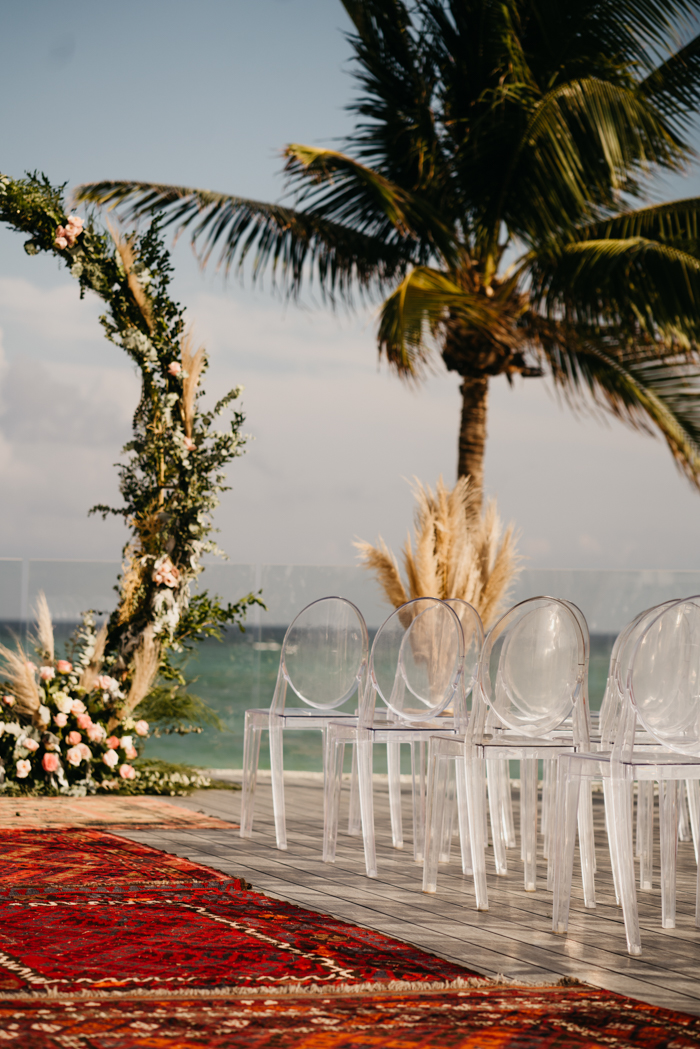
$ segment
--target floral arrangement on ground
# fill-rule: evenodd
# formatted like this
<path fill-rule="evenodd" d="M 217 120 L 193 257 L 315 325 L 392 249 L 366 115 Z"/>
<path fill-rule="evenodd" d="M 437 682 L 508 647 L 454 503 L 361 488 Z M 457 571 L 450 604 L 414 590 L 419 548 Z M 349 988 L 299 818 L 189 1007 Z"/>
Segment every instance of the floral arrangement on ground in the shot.
<path fill-rule="evenodd" d="M 100 320 L 109 341 L 130 357 L 141 373 L 141 394 L 133 419 L 133 436 L 123 449 L 118 471 L 122 506 L 97 505 L 91 512 L 122 517 L 132 533 L 124 548 L 116 609 L 98 626 L 96 613 L 87 613 L 62 659 L 56 655 L 50 611 L 43 595 L 38 598 L 35 656 L 17 643 L 14 649 L 0 646 L 4 682 L 0 684 L 0 789 L 8 793 L 82 794 L 103 791 L 183 793 L 208 781 L 187 766 L 179 769 L 147 761 L 139 755 L 150 733 L 200 731 L 203 724 L 222 727 L 214 711 L 189 691 L 184 667 L 200 639 L 221 638 L 226 627 L 242 628 L 248 606 L 263 602 L 252 593 L 228 605 L 205 592 L 192 594 L 204 554 L 222 554 L 213 540 L 212 514 L 227 487 L 225 468 L 241 454 L 246 441 L 241 431 L 244 415 L 232 407 L 242 391 L 236 387 L 205 412 L 200 406 L 208 360 L 204 346 L 196 349 L 181 306 L 169 294 L 172 266 L 155 220 L 143 234 L 100 228 L 93 216 L 72 215 L 61 188 L 36 175 L 16 180 L 0 174 L 0 219 L 29 238 L 23 246 L 28 255 L 53 254 L 78 282 L 81 297 L 88 291 L 101 297 L 107 310 Z M 222 428 L 219 421 L 229 409 L 230 423 Z"/>

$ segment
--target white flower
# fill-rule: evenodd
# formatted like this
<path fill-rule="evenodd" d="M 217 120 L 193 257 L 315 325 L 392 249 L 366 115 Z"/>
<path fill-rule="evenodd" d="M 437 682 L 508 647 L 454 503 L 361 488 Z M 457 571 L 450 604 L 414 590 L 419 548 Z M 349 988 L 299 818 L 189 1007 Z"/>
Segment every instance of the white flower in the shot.
<path fill-rule="evenodd" d="M 39 718 L 43 725 L 48 725 L 51 720 L 51 716 L 50 711 L 48 707 L 42 704 L 39 708 Z"/>
<path fill-rule="evenodd" d="M 71 713 L 73 701 L 72 698 L 63 692 L 56 692 L 53 697 L 59 712 L 66 714 Z"/>
<path fill-rule="evenodd" d="M 108 750 L 102 757 L 103 762 L 110 768 L 114 768 L 117 764 L 119 759 L 117 754 L 115 750 Z"/>
<path fill-rule="evenodd" d="M 31 762 L 27 759 L 21 759 L 16 762 L 16 772 L 17 778 L 26 778 L 31 769 Z"/>

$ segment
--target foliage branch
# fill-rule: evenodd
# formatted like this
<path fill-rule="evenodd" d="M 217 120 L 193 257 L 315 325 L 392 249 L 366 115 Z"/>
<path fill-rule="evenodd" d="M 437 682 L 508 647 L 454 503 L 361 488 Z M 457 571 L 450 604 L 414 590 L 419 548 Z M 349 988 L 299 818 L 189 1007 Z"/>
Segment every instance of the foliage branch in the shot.
<path fill-rule="evenodd" d="M 105 627 L 100 670 L 117 682 L 106 725 L 107 732 L 146 710 L 164 729 L 182 731 L 202 723 L 216 723 L 216 716 L 201 701 L 185 692 L 184 663 L 195 644 L 206 637 L 220 637 L 227 624 L 241 625 L 249 605 L 262 602 L 252 593 L 229 605 L 204 593 L 191 597 L 191 587 L 201 571 L 202 554 L 221 554 L 213 539 L 212 513 L 226 487 L 225 467 L 243 451 L 242 413 L 232 407 L 242 391 L 235 387 L 209 411 L 200 409 L 201 381 L 208 364 L 204 348 L 195 349 L 180 306 L 169 294 L 172 265 L 160 237 L 157 219 L 141 234 L 99 230 L 90 216 L 87 223 L 68 212 L 62 186 L 54 187 L 45 177 L 34 174 L 19 180 L 0 175 L 0 220 L 27 236 L 24 246 L 27 254 L 50 253 L 62 261 L 79 284 L 81 296 L 94 291 L 107 305 L 101 321 L 108 339 L 127 353 L 140 370 L 141 396 L 133 418 L 133 436 L 123 450 L 125 457 L 119 465 L 121 507 L 99 505 L 90 512 L 123 516 L 132 533 L 125 547 L 118 604 Z M 219 425 L 228 410 L 232 415 L 229 425 Z"/>

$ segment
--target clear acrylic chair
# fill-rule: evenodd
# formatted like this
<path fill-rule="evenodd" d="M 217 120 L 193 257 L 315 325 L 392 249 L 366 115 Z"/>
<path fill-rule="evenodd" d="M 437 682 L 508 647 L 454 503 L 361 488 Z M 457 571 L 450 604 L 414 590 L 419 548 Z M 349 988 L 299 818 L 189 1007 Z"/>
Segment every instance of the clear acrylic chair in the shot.
<path fill-rule="evenodd" d="M 344 748 L 348 742 L 356 745 L 362 831 L 367 875 L 377 877 L 373 792 L 373 750 L 376 743 L 387 744 L 392 838 L 395 847 L 400 841 L 400 788 L 398 752 L 402 743 L 412 744 L 414 859 L 422 860 L 424 825 L 424 779 L 417 756 L 421 751 L 415 747 L 437 732 L 464 734 L 465 729 L 463 673 L 464 663 L 464 634 L 459 617 L 448 603 L 433 598 L 419 598 L 408 602 L 393 612 L 379 629 L 373 643 L 369 663 L 369 672 L 356 725 L 332 721 L 327 729 L 326 786 L 324 844 L 324 862 L 335 862 L 339 804 Z M 377 694 L 385 705 L 386 711 L 376 711 Z"/>
<path fill-rule="evenodd" d="M 678 828 L 678 801 L 681 782 L 700 780 L 700 598 L 693 597 L 662 606 L 642 619 L 643 629 L 637 633 L 622 693 L 622 702 L 611 751 L 565 755 L 560 758 L 560 796 L 557 821 L 560 846 L 556 862 L 553 922 L 554 932 L 565 934 L 568 926 L 577 808 L 580 785 L 583 778 L 604 778 L 609 836 L 629 951 L 633 956 L 642 953 L 635 884 L 632 810 L 634 783 L 659 783 L 659 813 L 661 852 L 662 928 L 675 927 L 675 868 Z M 641 731 L 643 741 L 654 740 L 655 748 L 639 745 Z M 696 906 L 696 925 L 700 924 L 700 914 Z"/>
<path fill-rule="evenodd" d="M 431 790 L 438 790 L 443 776 L 438 765 L 456 759 L 464 768 L 465 784 L 463 794 L 460 786 L 461 776 L 457 776 L 458 809 L 467 811 L 477 909 L 488 910 L 485 862 L 487 806 L 486 802 L 486 766 L 490 765 L 489 804 L 497 873 L 506 872 L 505 835 L 499 824 L 503 810 L 501 791 L 494 791 L 492 770 L 501 777 L 505 762 L 515 758 L 521 761 L 521 828 L 525 889 L 536 889 L 537 771 L 539 759 L 550 759 L 558 753 L 588 744 L 588 722 L 583 701 L 586 666 L 586 645 L 579 617 L 566 602 L 554 598 L 540 597 L 521 602 L 505 613 L 489 632 L 482 651 L 465 740 L 433 738 L 430 743 Z M 426 850 L 423 891 L 436 892 L 437 870 L 436 849 Z M 432 824 L 428 835 L 440 835 L 439 806 L 431 804 Z M 585 835 L 590 850 L 594 843 Z"/>
<path fill-rule="evenodd" d="M 332 596 L 314 601 L 299 612 L 287 630 L 282 646 L 276 685 L 270 709 L 249 709 L 245 715 L 242 804 L 240 837 L 250 837 L 252 833 L 255 791 L 262 731 L 269 731 L 271 779 L 277 845 L 279 849 L 287 849 L 283 768 L 283 734 L 285 730 L 321 729 L 323 736 L 323 752 L 325 761 L 325 732 L 330 719 L 342 718 L 355 725 L 357 718 L 355 710 L 344 712 L 338 709 L 362 691 L 367 669 L 369 644 L 366 623 L 359 609 L 346 598 Z M 286 707 L 287 687 L 305 704 L 305 708 Z"/>

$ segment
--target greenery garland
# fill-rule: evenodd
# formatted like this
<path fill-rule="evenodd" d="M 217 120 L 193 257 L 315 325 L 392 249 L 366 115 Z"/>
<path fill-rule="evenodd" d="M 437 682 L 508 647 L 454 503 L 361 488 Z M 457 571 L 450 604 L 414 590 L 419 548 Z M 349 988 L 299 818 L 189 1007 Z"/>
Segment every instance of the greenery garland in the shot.
<path fill-rule="evenodd" d="M 123 450 L 126 457 L 119 466 L 122 507 L 96 506 L 91 512 L 123 516 L 132 531 L 124 550 L 124 570 L 119 582 L 119 602 L 100 635 L 89 618 L 79 639 L 80 660 L 64 678 L 39 679 L 36 703 L 29 683 L 10 675 L 5 704 L 11 706 L 21 731 L 4 732 L 26 742 L 31 724 L 42 751 L 44 778 L 52 789 L 63 789 L 54 760 L 45 760 L 47 753 L 62 754 L 65 724 L 52 750 L 46 750 L 39 731 L 55 713 L 47 703 L 54 692 L 67 693 L 77 713 L 63 700 L 68 718 L 85 717 L 104 728 L 102 744 L 120 727 L 133 726 L 135 712 L 141 729 L 146 720 L 169 731 L 186 731 L 217 719 L 205 704 L 185 691 L 184 665 L 191 649 L 204 637 L 221 637 L 225 624 L 242 624 L 248 607 L 261 599 L 250 593 L 234 604 L 190 592 L 205 553 L 221 554 L 212 538 L 212 513 L 226 487 L 225 467 L 244 450 L 243 414 L 231 407 L 242 391 L 235 387 L 208 412 L 198 406 L 208 359 L 203 348 L 195 350 L 180 307 L 168 294 L 173 265 L 160 237 L 157 219 L 143 235 L 100 231 L 93 222 L 68 213 L 62 187 L 55 187 L 42 175 L 15 180 L 0 174 L 0 219 L 29 237 L 23 244 L 28 255 L 50 252 L 62 260 L 79 283 L 81 298 L 88 289 L 97 293 L 108 309 L 100 319 L 109 340 L 124 350 L 139 368 L 143 385 L 133 421 L 133 437 Z M 63 777 L 73 792 L 85 784 L 70 774 L 70 763 L 57 758 Z M 35 672 L 55 672 L 60 662 L 38 647 L 44 666 Z M 31 742 L 28 753 L 18 759 L 16 742 L 11 760 L 29 761 L 37 749 Z M 230 407 L 233 415 L 228 428 L 216 428 L 223 414 Z M 134 738 L 127 735 L 128 745 L 118 756 L 134 755 Z M 87 672 L 97 645 L 101 665 Z M 93 677 L 114 682 L 110 687 L 95 687 Z M 7 748 L 2 748 L 8 778 Z"/>

